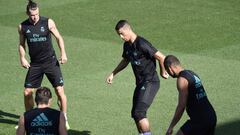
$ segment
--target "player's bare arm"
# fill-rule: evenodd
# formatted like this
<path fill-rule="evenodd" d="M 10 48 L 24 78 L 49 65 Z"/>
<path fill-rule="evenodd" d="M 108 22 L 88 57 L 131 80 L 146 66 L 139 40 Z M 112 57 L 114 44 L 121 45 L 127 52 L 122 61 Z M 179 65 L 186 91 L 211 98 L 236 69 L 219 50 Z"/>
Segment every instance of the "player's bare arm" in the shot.
<path fill-rule="evenodd" d="M 19 46 L 18 51 L 19 49 L 20 60 L 21 66 L 25 68 L 29 68 L 30 66 L 30 65 L 26 58 L 25 57 L 26 51 L 25 47 L 26 48 L 25 42 L 25 38 L 23 34 L 21 29 L 21 25 L 18 26 L 19 40 Z"/>
<path fill-rule="evenodd" d="M 22 115 L 19 120 L 18 127 L 16 131 L 16 135 L 25 135 L 25 131 L 24 122 L 24 118 Z"/>
<path fill-rule="evenodd" d="M 56 39 L 58 46 L 60 50 L 61 55 L 60 58 L 60 63 L 63 64 L 67 62 L 67 56 L 65 51 L 64 42 L 64 41 L 57 28 L 56 27 L 56 26 L 53 20 L 51 19 L 48 20 L 48 25 L 51 32 L 54 36 Z"/>
<path fill-rule="evenodd" d="M 125 66 L 126 68 L 129 63 L 129 61 L 127 59 L 123 58 L 116 68 L 115 68 L 111 74 L 107 77 L 106 81 L 108 84 L 112 84 L 113 77 L 119 72 L 125 68 Z"/>
<path fill-rule="evenodd" d="M 178 104 L 176 108 L 176 110 L 174 116 L 166 133 L 166 135 L 171 135 L 173 131 L 174 126 L 176 125 L 181 118 L 184 111 L 187 103 L 188 91 L 188 82 L 185 78 L 181 77 L 179 77 L 177 81 L 177 86 L 179 94 L 178 100 Z"/>
<path fill-rule="evenodd" d="M 161 52 L 157 51 L 154 55 L 154 56 L 159 62 L 160 71 L 160 75 L 165 79 L 167 79 L 169 76 L 166 71 L 163 62 L 164 64 L 165 54 L 164 56 Z"/>

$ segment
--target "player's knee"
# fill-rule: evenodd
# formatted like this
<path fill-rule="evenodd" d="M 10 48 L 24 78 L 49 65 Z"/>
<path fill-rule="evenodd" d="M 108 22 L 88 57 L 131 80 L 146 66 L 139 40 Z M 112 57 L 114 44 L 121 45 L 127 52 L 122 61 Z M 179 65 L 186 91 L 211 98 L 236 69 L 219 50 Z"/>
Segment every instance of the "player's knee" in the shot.
<path fill-rule="evenodd" d="M 55 91 L 57 95 L 64 95 L 64 90 L 63 86 L 57 86 L 56 88 L 55 86 Z"/>
<path fill-rule="evenodd" d="M 132 111 L 132 118 L 137 122 L 138 122 L 143 119 L 146 118 L 146 111 L 142 111 L 134 110 L 136 111 Z"/>
<path fill-rule="evenodd" d="M 30 89 L 28 88 L 24 90 L 24 95 L 25 97 L 30 96 L 32 96 L 33 93 L 33 89 Z"/>
<path fill-rule="evenodd" d="M 61 99 L 66 98 L 66 95 L 65 95 L 63 87 L 56 87 L 55 90 L 57 96 L 59 96 L 57 97 Z"/>

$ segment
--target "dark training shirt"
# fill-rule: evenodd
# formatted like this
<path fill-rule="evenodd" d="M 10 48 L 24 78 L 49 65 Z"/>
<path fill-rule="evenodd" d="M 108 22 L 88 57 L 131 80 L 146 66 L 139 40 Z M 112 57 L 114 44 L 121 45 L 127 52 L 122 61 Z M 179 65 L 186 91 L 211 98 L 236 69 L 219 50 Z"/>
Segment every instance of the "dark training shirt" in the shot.
<path fill-rule="evenodd" d="M 191 120 L 199 122 L 207 122 L 212 121 L 212 122 L 216 121 L 216 115 L 214 110 L 208 99 L 204 88 L 199 77 L 193 72 L 189 70 L 184 70 L 180 72 L 179 77 L 183 77 L 183 78 L 187 79 L 188 83 L 188 94 L 187 105 L 186 110 Z"/>
<path fill-rule="evenodd" d="M 51 57 L 55 56 L 55 53 L 52 44 L 51 37 L 51 33 L 48 26 L 48 18 L 42 17 L 41 16 L 39 20 L 35 25 L 30 22 L 29 19 L 26 20 L 21 23 L 22 28 L 22 32 L 27 41 L 28 46 L 29 50 L 29 53 L 31 60 L 32 63 L 40 63 L 48 61 Z"/>
<path fill-rule="evenodd" d="M 34 109 L 33 109 L 24 113 L 24 122 L 26 133 L 28 135 L 32 135 L 30 134 L 36 135 L 34 134 L 49 135 L 58 135 L 59 133 L 59 127 L 60 111 L 54 109 L 48 108 L 36 108 Z"/>
<path fill-rule="evenodd" d="M 144 82 L 149 81 L 159 81 L 159 78 L 156 71 L 156 61 L 154 57 L 154 55 L 158 50 L 151 45 L 148 41 L 143 38 L 139 36 L 138 36 L 134 42 L 135 43 L 126 42 L 124 43 L 122 57 L 126 59 L 131 62 L 131 65 L 136 79 L 136 83 L 137 85 Z"/>

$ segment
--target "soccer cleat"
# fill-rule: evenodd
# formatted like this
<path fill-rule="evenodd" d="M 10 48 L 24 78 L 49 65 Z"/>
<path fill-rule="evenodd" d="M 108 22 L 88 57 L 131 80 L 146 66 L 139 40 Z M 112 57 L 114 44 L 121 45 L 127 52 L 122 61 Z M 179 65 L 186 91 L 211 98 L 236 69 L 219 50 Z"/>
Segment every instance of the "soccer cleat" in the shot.
<path fill-rule="evenodd" d="M 65 125 L 67 130 L 71 129 L 70 128 L 68 121 L 66 121 Z"/>

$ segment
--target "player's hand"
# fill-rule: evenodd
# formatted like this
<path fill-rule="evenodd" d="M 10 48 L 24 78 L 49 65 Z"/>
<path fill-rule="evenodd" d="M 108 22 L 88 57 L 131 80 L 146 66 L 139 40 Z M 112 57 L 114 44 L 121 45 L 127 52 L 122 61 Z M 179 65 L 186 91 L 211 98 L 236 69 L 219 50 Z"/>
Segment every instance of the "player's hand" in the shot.
<path fill-rule="evenodd" d="M 24 58 L 21 58 L 21 66 L 27 69 L 31 66 L 30 65 L 28 61 Z"/>
<path fill-rule="evenodd" d="M 164 70 L 161 74 L 161 76 L 165 79 L 167 79 L 169 76 L 169 74 L 165 71 Z"/>
<path fill-rule="evenodd" d="M 106 81 L 108 84 L 112 84 L 113 77 L 114 77 L 113 73 L 112 73 L 107 77 Z"/>
<path fill-rule="evenodd" d="M 167 133 L 166 131 L 166 135 L 172 135 L 173 131 L 173 129 L 172 128 L 168 128 Z"/>
<path fill-rule="evenodd" d="M 60 61 L 61 64 L 65 64 L 67 61 L 67 56 L 66 55 L 62 55 L 59 61 Z"/>

